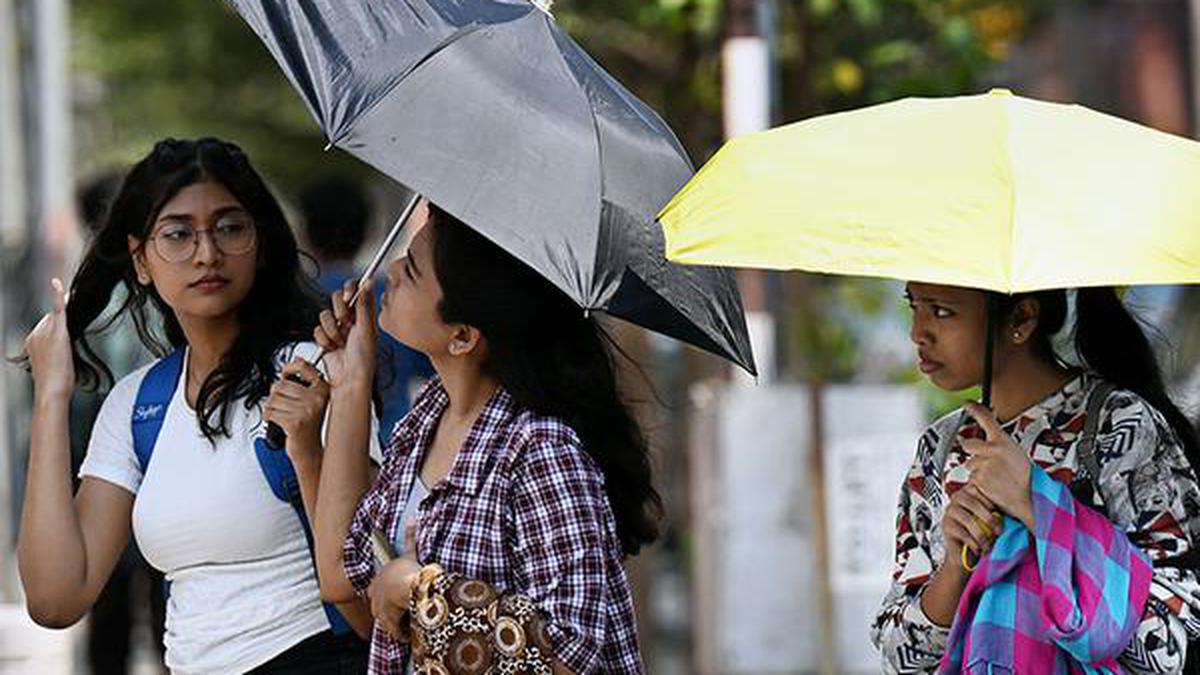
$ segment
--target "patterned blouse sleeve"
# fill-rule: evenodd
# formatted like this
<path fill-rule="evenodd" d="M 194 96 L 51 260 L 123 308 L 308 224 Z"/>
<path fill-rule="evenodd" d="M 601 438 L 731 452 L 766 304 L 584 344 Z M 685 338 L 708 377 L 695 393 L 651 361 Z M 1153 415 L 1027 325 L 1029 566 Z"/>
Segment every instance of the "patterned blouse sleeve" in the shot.
<path fill-rule="evenodd" d="M 605 547 L 611 539 L 605 533 L 615 524 L 605 494 L 602 475 L 571 434 L 554 433 L 555 438 L 534 439 L 523 448 L 514 468 L 512 483 L 514 548 L 520 594 L 529 597 L 548 618 L 546 629 L 556 658 L 576 674 L 597 673 L 606 636 L 606 603 L 610 581 L 607 577 Z"/>
<path fill-rule="evenodd" d="M 896 523 L 896 548 L 891 587 L 885 597 L 872 625 L 872 640 L 882 654 L 884 673 L 926 673 L 935 670 L 946 648 L 949 628 L 937 625 L 921 610 L 920 597 L 934 570 L 933 556 L 928 543 L 928 529 L 932 523 L 913 520 L 914 501 L 925 499 L 920 492 L 926 481 L 938 480 L 932 464 L 938 436 L 935 429 L 929 429 L 919 441 L 916 458 L 901 488 Z"/>
<path fill-rule="evenodd" d="M 1131 541 L 1155 561 L 1177 556 L 1191 550 L 1195 544 L 1190 533 L 1200 510 L 1200 490 L 1180 442 L 1161 414 L 1137 396 L 1118 390 L 1105 403 L 1095 451 L 1100 464 L 1099 492 L 1109 519 L 1126 532 Z M 1120 659 L 1121 665 L 1131 673 L 1181 673 L 1188 640 L 1200 637 L 1200 582 L 1195 571 L 1163 567 L 1154 569 L 1149 598 L 1135 637 Z"/>

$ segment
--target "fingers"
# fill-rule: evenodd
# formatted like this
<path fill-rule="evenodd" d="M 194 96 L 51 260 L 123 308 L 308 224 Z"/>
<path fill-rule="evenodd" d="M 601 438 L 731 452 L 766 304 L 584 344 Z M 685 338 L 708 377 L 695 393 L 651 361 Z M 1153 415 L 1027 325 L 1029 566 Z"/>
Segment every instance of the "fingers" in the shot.
<path fill-rule="evenodd" d="M 986 456 L 993 448 L 991 442 L 977 439 L 964 439 L 960 445 L 964 451 L 973 458 L 977 457 Z"/>
<path fill-rule="evenodd" d="M 331 346 L 326 351 L 335 351 L 345 346 L 345 336 L 342 331 L 334 312 L 326 310 L 321 312 L 319 319 L 320 323 L 320 327 Z M 326 347 L 323 343 L 321 347 Z"/>
<path fill-rule="evenodd" d="M 328 353 L 336 351 L 342 347 L 340 334 L 327 332 L 324 323 L 324 315 L 328 313 L 328 310 L 321 312 L 320 321 L 314 329 L 313 334 L 314 340 L 322 350 Z"/>
<path fill-rule="evenodd" d="M 969 402 L 964 406 L 966 411 L 979 425 L 983 430 L 987 440 L 997 440 L 1004 435 L 1003 431 L 993 412 L 989 409 L 977 403 Z"/>
<path fill-rule="evenodd" d="M 331 298 L 332 309 L 333 315 L 338 325 L 345 327 L 351 318 L 351 314 L 348 302 L 353 293 L 353 282 L 348 282 L 341 292 L 334 293 Z M 349 290 L 350 296 L 346 295 Z"/>
<path fill-rule="evenodd" d="M 402 612 L 386 599 L 386 593 L 381 583 L 373 582 L 368 589 L 368 596 L 370 600 L 372 615 L 377 623 L 390 635 L 395 636 L 401 635 L 400 624 Z"/>
<path fill-rule="evenodd" d="M 958 540 L 966 547 L 977 553 L 982 553 L 990 547 L 991 539 L 980 525 L 978 520 L 966 510 L 961 508 L 947 511 L 945 525 L 947 537 Z"/>
<path fill-rule="evenodd" d="M 309 386 L 318 388 L 325 384 L 324 377 L 320 370 L 303 358 L 297 357 L 282 369 L 281 374 L 285 380 L 290 376 L 297 377 Z"/>
<path fill-rule="evenodd" d="M 1003 523 L 1003 517 L 977 487 L 969 485 L 959 491 L 955 496 L 957 503 L 971 515 L 983 533 L 989 540 L 993 540 L 1000 530 Z"/>
<path fill-rule="evenodd" d="M 54 293 L 54 314 L 64 314 L 67 303 L 67 295 L 62 281 L 58 278 L 52 278 L 51 283 Z"/>
<path fill-rule="evenodd" d="M 419 524 L 419 519 L 413 518 L 408 520 L 405 526 L 404 543 L 406 553 L 416 557 L 416 538 L 417 528 Z"/>

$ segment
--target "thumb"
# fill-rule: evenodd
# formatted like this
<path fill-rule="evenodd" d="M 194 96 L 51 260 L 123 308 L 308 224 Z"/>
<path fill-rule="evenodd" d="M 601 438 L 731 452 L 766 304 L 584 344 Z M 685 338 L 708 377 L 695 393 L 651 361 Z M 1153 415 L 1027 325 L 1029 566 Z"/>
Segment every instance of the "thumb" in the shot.
<path fill-rule="evenodd" d="M 51 285 L 54 292 L 54 314 L 64 314 L 66 307 L 68 298 L 62 281 L 58 277 L 51 279 Z"/>

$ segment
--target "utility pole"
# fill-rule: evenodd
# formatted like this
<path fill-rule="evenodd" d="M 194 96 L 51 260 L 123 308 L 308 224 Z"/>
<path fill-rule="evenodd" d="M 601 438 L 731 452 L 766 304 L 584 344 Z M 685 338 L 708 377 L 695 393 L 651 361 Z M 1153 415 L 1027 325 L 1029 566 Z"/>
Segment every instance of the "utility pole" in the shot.
<path fill-rule="evenodd" d="M 22 140 L 20 107 L 21 93 L 15 8 L 11 0 L 0 0 L 0 260 L 6 259 L 10 252 L 24 244 L 25 226 L 24 152 Z M 0 462 L 0 603 L 16 601 L 16 575 L 15 562 L 11 557 L 15 508 L 12 490 L 14 479 L 12 468 L 14 457 L 12 419 L 11 411 L 14 404 L 10 383 L 13 378 L 12 372 L 0 372 Z M 5 288 L 0 288 L 0 347 L 9 344 L 7 338 L 11 330 L 9 323 L 11 314 Z"/>
<path fill-rule="evenodd" d="M 68 21 L 66 0 L 35 0 L 34 7 L 34 29 L 37 95 L 36 136 L 36 226 L 41 242 L 41 260 L 37 261 L 33 292 L 45 292 L 48 277 L 55 276 L 65 278 L 69 262 L 79 249 L 80 243 L 74 215 L 70 92 L 68 80 Z"/>
<path fill-rule="evenodd" d="M 725 37 L 722 54 L 724 128 L 727 139 L 769 128 L 772 124 L 772 115 L 775 72 L 772 66 L 772 51 L 775 17 L 773 0 L 725 0 Z M 836 673 L 838 660 L 824 479 L 823 384 L 814 372 L 809 389 L 809 461 L 805 479 L 808 483 L 812 526 L 810 539 L 817 563 L 815 596 L 820 617 L 822 644 L 818 658 L 821 672 L 827 675 Z M 761 384 L 770 384 L 777 379 L 776 344 L 776 320 L 771 311 L 768 274 L 760 270 L 741 270 L 738 277 L 747 315 L 747 321 Z M 751 379 L 742 373 L 734 376 L 741 383 L 752 383 Z M 813 311 L 806 319 L 816 319 Z"/>
<path fill-rule="evenodd" d="M 723 124 L 726 139 L 770 128 L 772 95 L 770 40 L 764 29 L 762 18 L 767 3 L 762 0 L 727 0 L 725 4 L 725 33 L 722 51 Z M 758 383 L 771 383 L 776 377 L 776 323 L 769 307 L 767 273 L 760 270 L 741 270 L 737 276 L 746 311 L 748 327 L 759 376 Z M 743 383 L 755 383 L 749 375 L 736 370 L 735 379 Z"/>

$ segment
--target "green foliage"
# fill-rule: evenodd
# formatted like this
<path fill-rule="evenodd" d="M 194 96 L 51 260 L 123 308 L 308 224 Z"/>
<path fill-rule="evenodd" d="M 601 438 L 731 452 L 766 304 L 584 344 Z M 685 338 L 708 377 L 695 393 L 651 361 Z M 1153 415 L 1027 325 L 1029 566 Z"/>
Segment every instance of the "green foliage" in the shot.
<path fill-rule="evenodd" d="M 165 137 L 220 136 L 239 143 L 266 174 L 285 187 L 294 186 L 317 170 L 361 170 L 360 163 L 339 152 L 322 153 L 324 143 L 318 126 L 257 37 L 224 2 L 213 0 L 182 0 L 174 3 L 155 0 L 78 0 L 72 4 L 73 68 L 76 80 L 95 83 L 99 95 L 80 103 L 81 172 L 128 162 L 146 153 L 155 140 Z"/>

